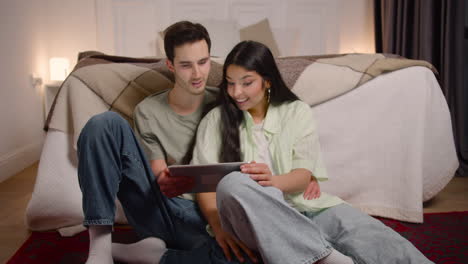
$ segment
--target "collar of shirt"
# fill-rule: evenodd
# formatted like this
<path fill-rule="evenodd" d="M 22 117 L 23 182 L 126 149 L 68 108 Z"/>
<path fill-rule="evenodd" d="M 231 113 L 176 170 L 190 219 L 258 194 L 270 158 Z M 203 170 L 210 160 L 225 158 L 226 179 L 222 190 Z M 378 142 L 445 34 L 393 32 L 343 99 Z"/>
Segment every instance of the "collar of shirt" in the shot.
<path fill-rule="evenodd" d="M 266 116 L 265 116 L 263 128 L 267 133 L 266 134 L 268 140 L 270 140 L 271 136 L 271 134 L 275 134 L 279 132 L 280 131 L 280 127 L 279 112 L 278 107 L 272 106 L 274 105 L 269 105 Z M 247 111 L 243 111 L 244 119 L 244 120 L 241 125 L 241 126 L 249 132 L 248 134 L 252 134 L 251 132 L 255 124 L 253 118 L 249 112 Z"/>
<path fill-rule="evenodd" d="M 254 128 L 255 124 L 252 115 L 247 111 L 243 111 L 244 119 L 241 125 L 241 143 L 243 151 L 243 157 L 244 161 L 259 160 L 259 155 L 258 150 L 254 138 Z M 272 143 L 273 139 L 276 135 L 280 133 L 281 129 L 281 124 L 279 107 L 271 105 L 268 108 L 267 113 L 264 120 L 263 128 L 263 132 L 269 144 L 268 148 L 274 165 L 278 159 L 278 155 L 273 155 L 276 153 L 277 147 L 276 145 Z M 272 170 L 278 173 L 278 169 L 273 166 Z"/>

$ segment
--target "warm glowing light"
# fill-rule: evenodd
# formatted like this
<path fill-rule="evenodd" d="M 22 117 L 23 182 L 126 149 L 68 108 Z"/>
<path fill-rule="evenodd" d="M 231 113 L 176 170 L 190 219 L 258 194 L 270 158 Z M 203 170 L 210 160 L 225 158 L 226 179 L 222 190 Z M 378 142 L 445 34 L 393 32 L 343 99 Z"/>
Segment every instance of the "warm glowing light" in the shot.
<path fill-rule="evenodd" d="M 50 80 L 53 81 L 64 81 L 67 76 L 69 72 L 69 66 L 70 64 L 68 58 L 55 57 L 54 58 L 50 58 L 49 62 L 50 72 Z"/>

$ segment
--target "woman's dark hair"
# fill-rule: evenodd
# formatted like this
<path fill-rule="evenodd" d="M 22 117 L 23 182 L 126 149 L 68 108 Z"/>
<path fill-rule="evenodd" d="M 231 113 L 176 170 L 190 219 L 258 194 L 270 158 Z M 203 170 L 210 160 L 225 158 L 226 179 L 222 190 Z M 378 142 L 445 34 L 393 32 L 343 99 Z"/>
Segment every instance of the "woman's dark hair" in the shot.
<path fill-rule="evenodd" d="M 241 161 L 240 138 L 239 127 L 243 119 L 243 112 L 239 110 L 234 101 L 229 95 L 227 91 L 227 83 L 226 74 L 227 68 L 231 65 L 236 65 L 244 68 L 249 71 L 254 71 L 260 75 L 264 81 L 270 82 L 270 104 L 277 105 L 287 102 L 298 100 L 298 98 L 287 86 L 283 80 L 275 61 L 274 57 L 268 47 L 261 43 L 253 41 L 242 41 L 233 48 L 226 58 L 223 68 L 223 76 L 220 86 L 219 102 L 221 109 L 221 133 L 223 143 L 221 148 L 220 157 L 220 162 L 230 162 Z"/>
<path fill-rule="evenodd" d="M 194 135 L 189 143 L 187 151 L 183 157 L 182 156 L 181 164 L 189 164 L 191 161 L 193 156 L 193 152 L 195 145 L 197 136 L 198 128 L 198 124 L 195 130 L 195 131 Z M 210 103 L 204 105 L 202 109 L 201 118 L 200 120 L 209 112 L 218 105 L 218 101 L 219 99 L 216 100 Z"/>
<path fill-rule="evenodd" d="M 173 24 L 167 28 L 164 32 L 164 47 L 167 58 L 172 62 L 174 58 L 174 49 L 177 47 L 187 43 L 191 43 L 202 40 L 205 40 L 208 46 L 208 52 L 211 48 L 211 41 L 208 32 L 204 26 L 198 23 L 193 23 L 189 21 L 180 21 Z"/>

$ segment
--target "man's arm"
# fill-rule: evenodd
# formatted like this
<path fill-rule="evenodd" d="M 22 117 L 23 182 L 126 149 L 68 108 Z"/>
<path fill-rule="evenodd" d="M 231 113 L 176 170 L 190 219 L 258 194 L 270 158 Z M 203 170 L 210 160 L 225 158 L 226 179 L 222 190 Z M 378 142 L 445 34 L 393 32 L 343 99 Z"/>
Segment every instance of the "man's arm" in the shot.
<path fill-rule="evenodd" d="M 188 192 L 193 188 L 194 182 L 193 178 L 180 176 L 178 177 L 171 177 L 169 170 L 168 170 L 166 161 L 162 159 L 152 160 L 150 162 L 151 169 L 154 175 L 156 176 L 158 184 L 162 193 L 166 196 L 171 198 Z"/>
<path fill-rule="evenodd" d="M 153 173 L 157 178 L 161 172 L 167 168 L 167 164 L 165 160 L 163 159 L 159 159 L 155 160 L 151 160 L 150 163 L 151 168 Z"/>

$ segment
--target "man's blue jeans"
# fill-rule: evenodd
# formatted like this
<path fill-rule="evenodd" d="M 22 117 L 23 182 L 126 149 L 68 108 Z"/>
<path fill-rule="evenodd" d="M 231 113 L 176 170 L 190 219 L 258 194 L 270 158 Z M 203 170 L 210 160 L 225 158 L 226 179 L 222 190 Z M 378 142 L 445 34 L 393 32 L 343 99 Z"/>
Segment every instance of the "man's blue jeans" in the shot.
<path fill-rule="evenodd" d="M 156 237 L 165 241 L 169 249 L 162 258 L 160 263 L 229 263 L 215 240 L 206 231 L 206 222 L 202 216 L 196 204 L 192 201 L 179 198 L 168 198 L 162 194 L 146 158 L 128 122 L 116 113 L 110 111 L 95 116 L 89 120 L 81 132 L 78 142 L 78 173 L 80 186 L 83 196 L 84 225 L 113 225 L 116 207 L 115 201 L 117 196 L 120 201 L 129 222 L 141 239 L 148 237 Z"/>

